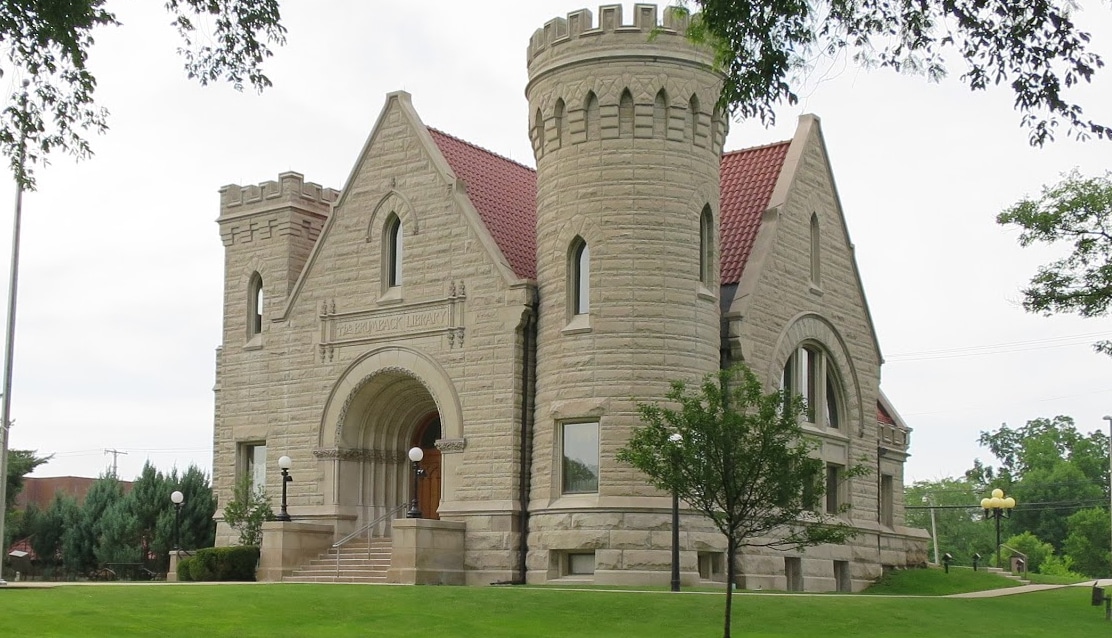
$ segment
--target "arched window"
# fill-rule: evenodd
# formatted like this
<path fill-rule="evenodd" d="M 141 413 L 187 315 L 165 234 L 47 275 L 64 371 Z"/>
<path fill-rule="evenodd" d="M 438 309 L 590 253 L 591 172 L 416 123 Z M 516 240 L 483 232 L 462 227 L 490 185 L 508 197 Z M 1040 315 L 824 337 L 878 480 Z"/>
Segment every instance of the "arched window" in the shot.
<path fill-rule="evenodd" d="M 589 92 L 586 97 L 585 102 L 586 136 L 586 140 L 595 140 L 600 139 L 599 106 L 597 98 L 594 92 Z"/>
<path fill-rule="evenodd" d="M 708 204 L 703 210 L 700 216 L 700 282 L 705 286 L 709 287 L 713 281 L 714 230 L 712 213 Z"/>
<path fill-rule="evenodd" d="M 571 314 L 576 315 L 584 315 L 589 313 L 590 282 L 590 268 L 589 249 L 586 242 L 581 238 L 577 237 L 572 244 L 570 255 L 569 283 Z"/>
<path fill-rule="evenodd" d="M 658 91 L 654 102 L 653 119 L 653 134 L 654 138 L 667 139 L 668 113 L 668 99 L 666 91 L 663 88 Z"/>
<path fill-rule="evenodd" d="M 263 322 L 264 302 L 263 284 L 261 276 L 258 272 L 254 272 L 249 280 L 248 295 L 248 338 L 261 334 Z"/>
<path fill-rule="evenodd" d="M 690 127 L 693 144 L 698 145 L 699 143 L 699 128 L 700 104 L 697 95 L 693 94 L 692 95 L 689 102 L 689 107 Z"/>
<path fill-rule="evenodd" d="M 618 115 L 619 117 L 619 137 L 632 137 L 634 129 L 634 107 L 632 95 L 627 88 L 622 93 L 620 98 Z"/>
<path fill-rule="evenodd" d="M 565 115 L 565 104 L 562 99 L 558 99 L 554 108 L 554 117 L 555 121 L 557 146 L 562 147 L 564 143 Z"/>
<path fill-rule="evenodd" d="M 816 286 L 821 285 L 821 268 L 820 239 L 819 222 L 817 213 L 813 213 L 811 217 L 810 226 L 810 275 L 812 283 Z"/>
<path fill-rule="evenodd" d="M 394 287 L 401 286 L 402 282 L 403 252 L 403 232 L 401 220 L 397 215 L 392 213 L 386 221 L 384 237 L 385 257 L 384 269 L 385 279 L 388 287 Z"/>
<path fill-rule="evenodd" d="M 840 385 L 837 378 L 832 361 L 825 351 L 813 344 L 806 344 L 796 349 L 789 357 L 784 366 L 782 382 L 782 387 L 787 394 L 801 395 L 806 404 L 803 416 L 807 422 L 832 428 L 839 428 L 842 421 Z"/>

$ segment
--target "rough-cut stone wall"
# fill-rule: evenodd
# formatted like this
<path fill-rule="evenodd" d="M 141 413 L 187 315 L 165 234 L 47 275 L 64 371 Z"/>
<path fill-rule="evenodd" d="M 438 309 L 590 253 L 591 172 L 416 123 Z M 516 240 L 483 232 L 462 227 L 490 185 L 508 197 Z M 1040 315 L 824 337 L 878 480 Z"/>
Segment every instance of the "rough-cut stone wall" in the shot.
<path fill-rule="evenodd" d="M 718 367 L 717 253 L 712 254 L 714 280 L 700 282 L 700 214 L 707 205 L 718 220 L 720 142 L 716 134 L 725 127 L 711 118 L 721 77 L 712 70 L 713 53 L 693 47 L 682 34 L 683 23 L 671 11 L 659 36 L 649 39 L 657 24 L 654 6 L 637 5 L 634 24 L 623 26 L 620 5 L 602 7 L 597 28 L 586 9 L 549 23 L 533 37 L 528 51 L 530 80 L 527 90 L 538 171 L 537 217 L 539 313 L 536 412 L 530 507 L 529 580 L 542 581 L 564 573 L 560 563 L 567 550 L 595 550 L 595 582 L 642 582 L 667 575 L 668 552 L 633 541 L 665 523 L 670 502 L 648 485 L 642 475 L 613 457 L 639 422 L 635 402 L 661 399 L 674 379 L 696 380 Z M 560 428 L 565 422 L 597 419 L 600 432 L 599 493 L 562 495 Z M 576 236 L 587 242 L 590 258 L 590 312 L 576 317 L 569 308 L 569 265 Z M 598 106 L 597 125 L 587 111 L 592 95 Z"/>
<path fill-rule="evenodd" d="M 784 587 L 784 559 L 800 557 L 805 589 L 835 589 L 834 561 L 848 561 L 855 590 L 880 575 L 882 566 L 916 564 L 922 539 L 918 531 L 902 528 L 902 509 L 898 509 L 894 528 L 881 524 L 878 506 L 878 482 L 882 473 L 894 474 L 895 501 L 902 500 L 902 460 L 887 459 L 882 468 L 878 463 L 876 407 L 879 396 L 880 355 L 816 117 L 804 115 L 786 159 L 783 174 L 770 203 L 775 214 L 766 215 L 728 317 L 746 363 L 764 377 L 770 389 L 778 385 L 787 357 L 804 342 L 818 344 L 842 385 L 843 422 L 839 428 L 805 424 L 806 431 L 820 442 L 819 454 L 827 461 L 847 466 L 862 465 L 871 470 L 868 476 L 851 479 L 844 490 L 851 508 L 844 518 L 861 532 L 846 545 L 811 548 L 803 553 L 748 552 L 742 563 L 747 586 Z M 811 215 L 817 215 L 819 229 L 820 279 L 814 283 L 811 271 Z"/>
<path fill-rule="evenodd" d="M 389 437 L 370 431 L 376 409 L 403 415 L 410 395 L 433 406 L 429 394 L 461 417 L 444 425 L 443 484 L 442 519 L 466 520 L 478 514 L 482 521 L 468 526 L 469 567 L 481 581 L 509 577 L 517 540 L 510 521 L 519 478 L 520 362 L 515 332 L 531 295 L 485 247 L 492 245 L 465 195 L 465 186 L 443 175 L 447 169 L 404 94 L 393 94 L 326 227 L 288 306 L 285 294 L 268 294 L 262 338 L 245 344 L 247 280 L 257 263 L 267 286 L 285 283 L 268 263 L 302 251 L 279 245 L 233 242 L 227 246 L 225 332 L 217 382 L 220 394 L 214 473 L 220 500 L 230 498 L 238 442 L 265 440 L 268 446 L 268 484 L 273 495 L 279 485 L 276 458 L 286 453 L 294 460 L 288 501 L 295 517 L 335 520 L 341 532 L 372 511 L 408 498 L 407 463 L 382 457 L 385 452 L 405 453 L 418 423 L 394 424 Z M 382 286 L 382 227 L 391 211 L 399 215 L 403 223 L 404 263 L 401 291 Z M 348 377 L 364 374 L 370 360 L 410 385 L 404 393 L 383 391 L 379 403 L 340 394 L 377 391 L 377 385 Z M 223 236 L 238 236 L 229 227 L 230 208 L 224 206 L 221 219 Z M 367 416 L 345 413 L 354 406 L 366 404 Z M 367 447 L 363 455 L 330 450 Z M 420 330 L 405 330 L 399 321 L 422 324 Z M 268 213 L 260 212 L 248 221 L 257 227 Z M 414 378 L 423 365 L 431 369 L 426 378 Z"/>

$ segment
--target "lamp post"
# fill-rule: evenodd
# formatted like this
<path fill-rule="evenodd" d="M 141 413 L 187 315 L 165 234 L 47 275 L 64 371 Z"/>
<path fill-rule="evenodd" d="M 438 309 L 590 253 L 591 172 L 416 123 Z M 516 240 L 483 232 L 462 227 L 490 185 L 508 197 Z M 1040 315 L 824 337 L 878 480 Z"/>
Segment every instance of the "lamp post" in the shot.
<path fill-rule="evenodd" d="M 289 522 L 291 518 L 287 510 L 287 483 L 293 480 L 288 471 L 292 465 L 292 461 L 289 456 L 283 455 L 278 461 L 282 476 L 282 492 L 280 513 L 274 518 L 279 521 Z"/>
<path fill-rule="evenodd" d="M 672 491 L 671 552 L 671 592 L 680 592 L 679 547 L 679 499 L 677 490 L 674 486 Z M 678 456 L 679 450 L 679 445 L 682 441 L 682 436 L 678 433 L 672 433 L 669 438 L 670 448 L 669 452 L 672 464 L 673 474 L 677 473 L 679 462 Z"/>
<path fill-rule="evenodd" d="M 997 488 L 992 491 L 992 498 L 983 498 L 981 501 L 981 506 L 984 511 L 984 517 L 987 521 L 990 517 L 995 519 L 996 532 L 997 560 L 997 567 L 1001 567 L 1001 551 L 1000 522 L 1002 517 L 1010 517 L 1010 511 L 1015 507 L 1016 503 L 1015 499 L 1011 497 L 1004 498 L 1004 493 L 1001 489 Z"/>
<path fill-rule="evenodd" d="M 169 496 L 175 508 L 174 535 L 174 551 L 177 552 L 181 550 L 180 531 L 180 521 L 181 511 L 185 497 L 181 491 L 176 490 Z"/>
<path fill-rule="evenodd" d="M 927 504 L 929 507 L 931 521 L 934 557 L 934 563 L 939 565 L 939 554 L 937 533 L 936 526 L 935 508 L 928 495 L 924 495 L 922 499 L 923 503 Z"/>
<path fill-rule="evenodd" d="M 1109 430 L 1110 434 L 1109 443 L 1109 461 L 1110 467 L 1109 482 L 1110 504 L 1110 517 L 1112 517 L 1112 416 L 1106 415 L 1102 419 L 1109 422 Z M 1109 548 L 1112 548 L 1111 544 Z"/>
<path fill-rule="evenodd" d="M 412 463 L 413 469 L 413 489 L 410 507 L 406 514 L 406 518 L 421 518 L 421 511 L 419 507 L 418 496 L 418 478 L 424 475 L 424 470 L 419 465 L 423 457 L 423 451 L 419 446 L 414 446 L 408 452 L 408 457 Z"/>

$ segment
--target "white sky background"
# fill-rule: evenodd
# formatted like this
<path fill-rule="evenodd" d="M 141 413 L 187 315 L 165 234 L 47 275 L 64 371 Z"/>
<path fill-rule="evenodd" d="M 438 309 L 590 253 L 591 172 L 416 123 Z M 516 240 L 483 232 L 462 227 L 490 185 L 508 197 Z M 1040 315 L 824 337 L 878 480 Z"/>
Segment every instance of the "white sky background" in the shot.
<path fill-rule="evenodd" d="M 525 51 L 529 36 L 547 20 L 587 5 L 573 0 L 489 0 L 478 6 L 455 1 L 391 2 L 283 0 L 282 8 L 289 41 L 266 66 L 274 87 L 261 96 L 221 86 L 203 88 L 186 79 L 175 51 L 179 43 L 159 2 L 110 2 L 124 26 L 99 32 L 90 63 L 99 81 L 97 100 L 111 111 L 109 134 L 92 140 L 96 156 L 78 164 L 61 155 L 39 174 L 39 190 L 25 196 L 11 446 L 57 455 L 35 475 L 95 475 L 111 464 L 104 448 L 120 449 L 119 475 L 131 479 L 148 458 L 161 468 L 211 465 L 214 350 L 221 340 L 223 251 L 215 222 L 220 185 L 258 183 L 291 169 L 334 189 L 342 185 L 390 90 L 406 89 L 425 123 L 532 166 L 527 127 Z M 883 354 L 882 388 L 914 430 L 908 480 L 961 474 L 982 451 L 975 445 L 978 431 L 1055 414 L 1072 415 L 1084 431 L 1104 427 L 1101 415 L 1112 413 L 1112 359 L 1093 353 L 1090 342 L 1112 336 L 1110 320 L 1027 315 L 1019 305 L 1020 288 L 1053 251 L 1018 248 L 1015 234 L 994 224 L 996 212 L 1075 167 L 1092 176 L 1112 166 L 1112 142 L 1059 140 L 1040 150 L 1028 146 L 1008 89 L 972 93 L 955 78 L 936 85 L 884 71 L 865 72 L 827 60 L 813 74 L 798 107 L 783 107 L 776 128 L 733 123 L 728 150 L 791 138 L 799 113 L 819 114 Z M 1090 0 L 1078 20 L 1093 33 L 1094 48 L 1112 64 L 1112 7 Z M 1112 69 L 1105 69 L 1094 84 L 1073 94 L 1096 120 L 1112 124 Z M 12 209 L 0 204 L 0 270 L 6 288 Z M 0 202 L 12 202 L 13 190 L 5 179 Z"/>

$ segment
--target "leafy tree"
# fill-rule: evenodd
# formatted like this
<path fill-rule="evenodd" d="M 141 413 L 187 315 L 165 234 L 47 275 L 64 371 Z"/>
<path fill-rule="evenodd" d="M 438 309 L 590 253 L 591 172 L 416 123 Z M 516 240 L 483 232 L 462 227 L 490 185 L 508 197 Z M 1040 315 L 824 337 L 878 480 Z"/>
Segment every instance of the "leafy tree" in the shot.
<path fill-rule="evenodd" d="M 1054 555 L 1055 551 L 1051 544 L 1042 541 L 1032 533 L 1026 531 L 1004 540 L 1005 545 L 1027 556 L 1027 570 L 1031 572 L 1039 572 L 1047 559 Z"/>
<path fill-rule="evenodd" d="M 1062 122 L 1073 136 L 1112 139 L 1112 128 L 1085 118 L 1081 106 L 1070 102 L 1062 91 L 1083 81 L 1088 82 L 1103 63 L 1098 55 L 1088 50 L 1090 36 L 1073 22 L 1075 4 L 1066 2 L 950 0 L 922 0 L 918 2 L 878 2 L 854 0 L 681 0 L 681 4 L 695 4 L 702 16 L 689 32 L 694 40 L 712 43 L 726 74 L 721 104 L 739 118 L 757 117 L 767 123 L 775 120 L 775 106 L 781 102 L 796 103 L 800 73 L 816 54 L 844 55 L 863 68 L 884 67 L 937 80 L 946 75 L 949 67 L 961 64 L 961 79 L 972 90 L 982 90 L 993 84 L 1008 83 L 1015 95 L 1015 105 L 1034 145 L 1042 145 Z"/>
<path fill-rule="evenodd" d="M 270 504 L 270 500 L 263 490 L 255 489 L 250 476 L 245 473 L 236 483 L 232 500 L 225 505 L 223 512 L 225 522 L 239 533 L 238 545 L 257 546 L 261 544 L 262 536 L 262 523 L 273 518 L 273 512 Z"/>
<path fill-rule="evenodd" d="M 978 441 L 982 447 L 986 447 L 1001 462 L 997 469 L 979 463 L 967 476 L 985 486 L 995 482 L 1002 482 L 1005 489 L 1014 482 L 1021 480 L 1032 469 L 1050 470 L 1063 461 L 1073 464 L 1094 484 L 1102 485 L 1107 481 L 1108 461 L 1108 436 L 1098 430 L 1085 434 L 1080 433 L 1071 417 L 1059 415 L 1052 419 L 1038 418 L 1027 422 L 1024 426 L 1013 429 L 1004 424 L 998 430 L 981 432 Z"/>
<path fill-rule="evenodd" d="M 981 445 L 987 447 L 1001 463 L 995 468 L 978 460 L 966 476 L 986 492 L 992 487 L 1000 487 L 1017 499 L 1017 506 L 1004 526 L 1013 533 L 1029 531 L 1061 552 L 1068 532 L 1066 518 L 1071 512 L 1107 502 L 1107 462 L 1108 437 L 1098 430 L 1087 434 L 1080 433 L 1069 416 L 1058 416 L 1052 419 L 1041 418 L 1028 421 L 1024 426 L 1013 429 L 1005 424 L 995 431 L 981 432 L 979 440 Z"/>
<path fill-rule="evenodd" d="M 1112 575 L 1111 556 L 1109 549 L 1110 528 L 1111 524 L 1108 511 L 1102 508 L 1091 508 L 1078 511 L 1066 519 L 1069 532 L 1064 544 L 1065 552 L 1072 561 L 1072 569 L 1089 577 L 1102 578 Z"/>
<path fill-rule="evenodd" d="M 1024 292 L 1024 309 L 1030 312 L 1048 315 L 1059 313 L 1076 313 L 1084 317 L 1105 316 L 1112 301 L 1112 173 L 1087 179 L 1074 169 L 1059 184 L 1044 186 L 1040 197 L 1021 200 L 998 215 L 997 223 L 1020 228 L 1019 244 L 1024 247 L 1038 243 L 1054 245 L 1069 244 L 1073 250 L 1065 257 L 1040 267 Z M 1112 342 L 1104 341 L 1097 344 L 1097 350 L 1112 355 Z"/>
<path fill-rule="evenodd" d="M 928 506 L 933 504 L 938 545 L 940 554 L 950 553 L 958 564 L 966 565 L 971 564 L 973 555 L 978 554 L 987 557 L 995 551 L 994 527 L 984 521 L 978 504 L 984 493 L 979 486 L 964 478 L 944 478 L 933 481 L 920 481 L 905 487 L 906 521 L 909 527 L 932 530 L 931 511 Z"/>
<path fill-rule="evenodd" d="M 64 2 L 43 2 L 39 0 L 11 0 L 0 4 L 0 40 L 5 41 L 6 70 L 27 83 L 23 88 L 17 88 L 0 116 L 0 149 L 9 159 L 16 177 L 28 188 L 35 186 L 31 166 L 44 164 L 50 152 L 60 150 L 82 158 L 92 153 L 86 135 L 107 131 L 107 111 L 95 104 L 96 78 L 87 66 L 95 29 L 120 24 L 106 6 L 106 0 L 75 0 Z M 262 71 L 262 62 L 272 55 L 270 46 L 284 44 L 285 29 L 281 27 L 278 0 L 165 0 L 165 5 L 183 41 L 181 52 L 188 76 L 204 84 L 224 80 L 241 90 L 246 83 L 260 91 L 272 84 Z"/>
<path fill-rule="evenodd" d="M 736 582 L 736 556 L 739 548 L 748 546 L 799 549 L 820 544 L 843 542 L 854 533 L 851 527 L 837 519 L 811 510 L 824 491 L 824 464 L 812 455 L 817 445 L 804 437 L 799 421 L 804 409 L 802 398 L 777 392 L 764 394 L 760 380 L 746 367 L 740 366 L 707 376 L 698 389 L 689 390 L 683 382 L 675 381 L 666 398 L 677 410 L 656 403 L 638 405 L 643 425 L 634 430 L 626 446 L 619 451 L 616 458 L 642 471 L 655 488 L 678 494 L 685 502 L 711 520 L 727 539 L 727 575 L 729 584 Z M 730 637 L 732 586 L 727 588 L 723 636 Z M 847 478 L 863 473 L 857 466 L 846 472 Z M 670 438 L 679 433 L 678 442 Z"/>

